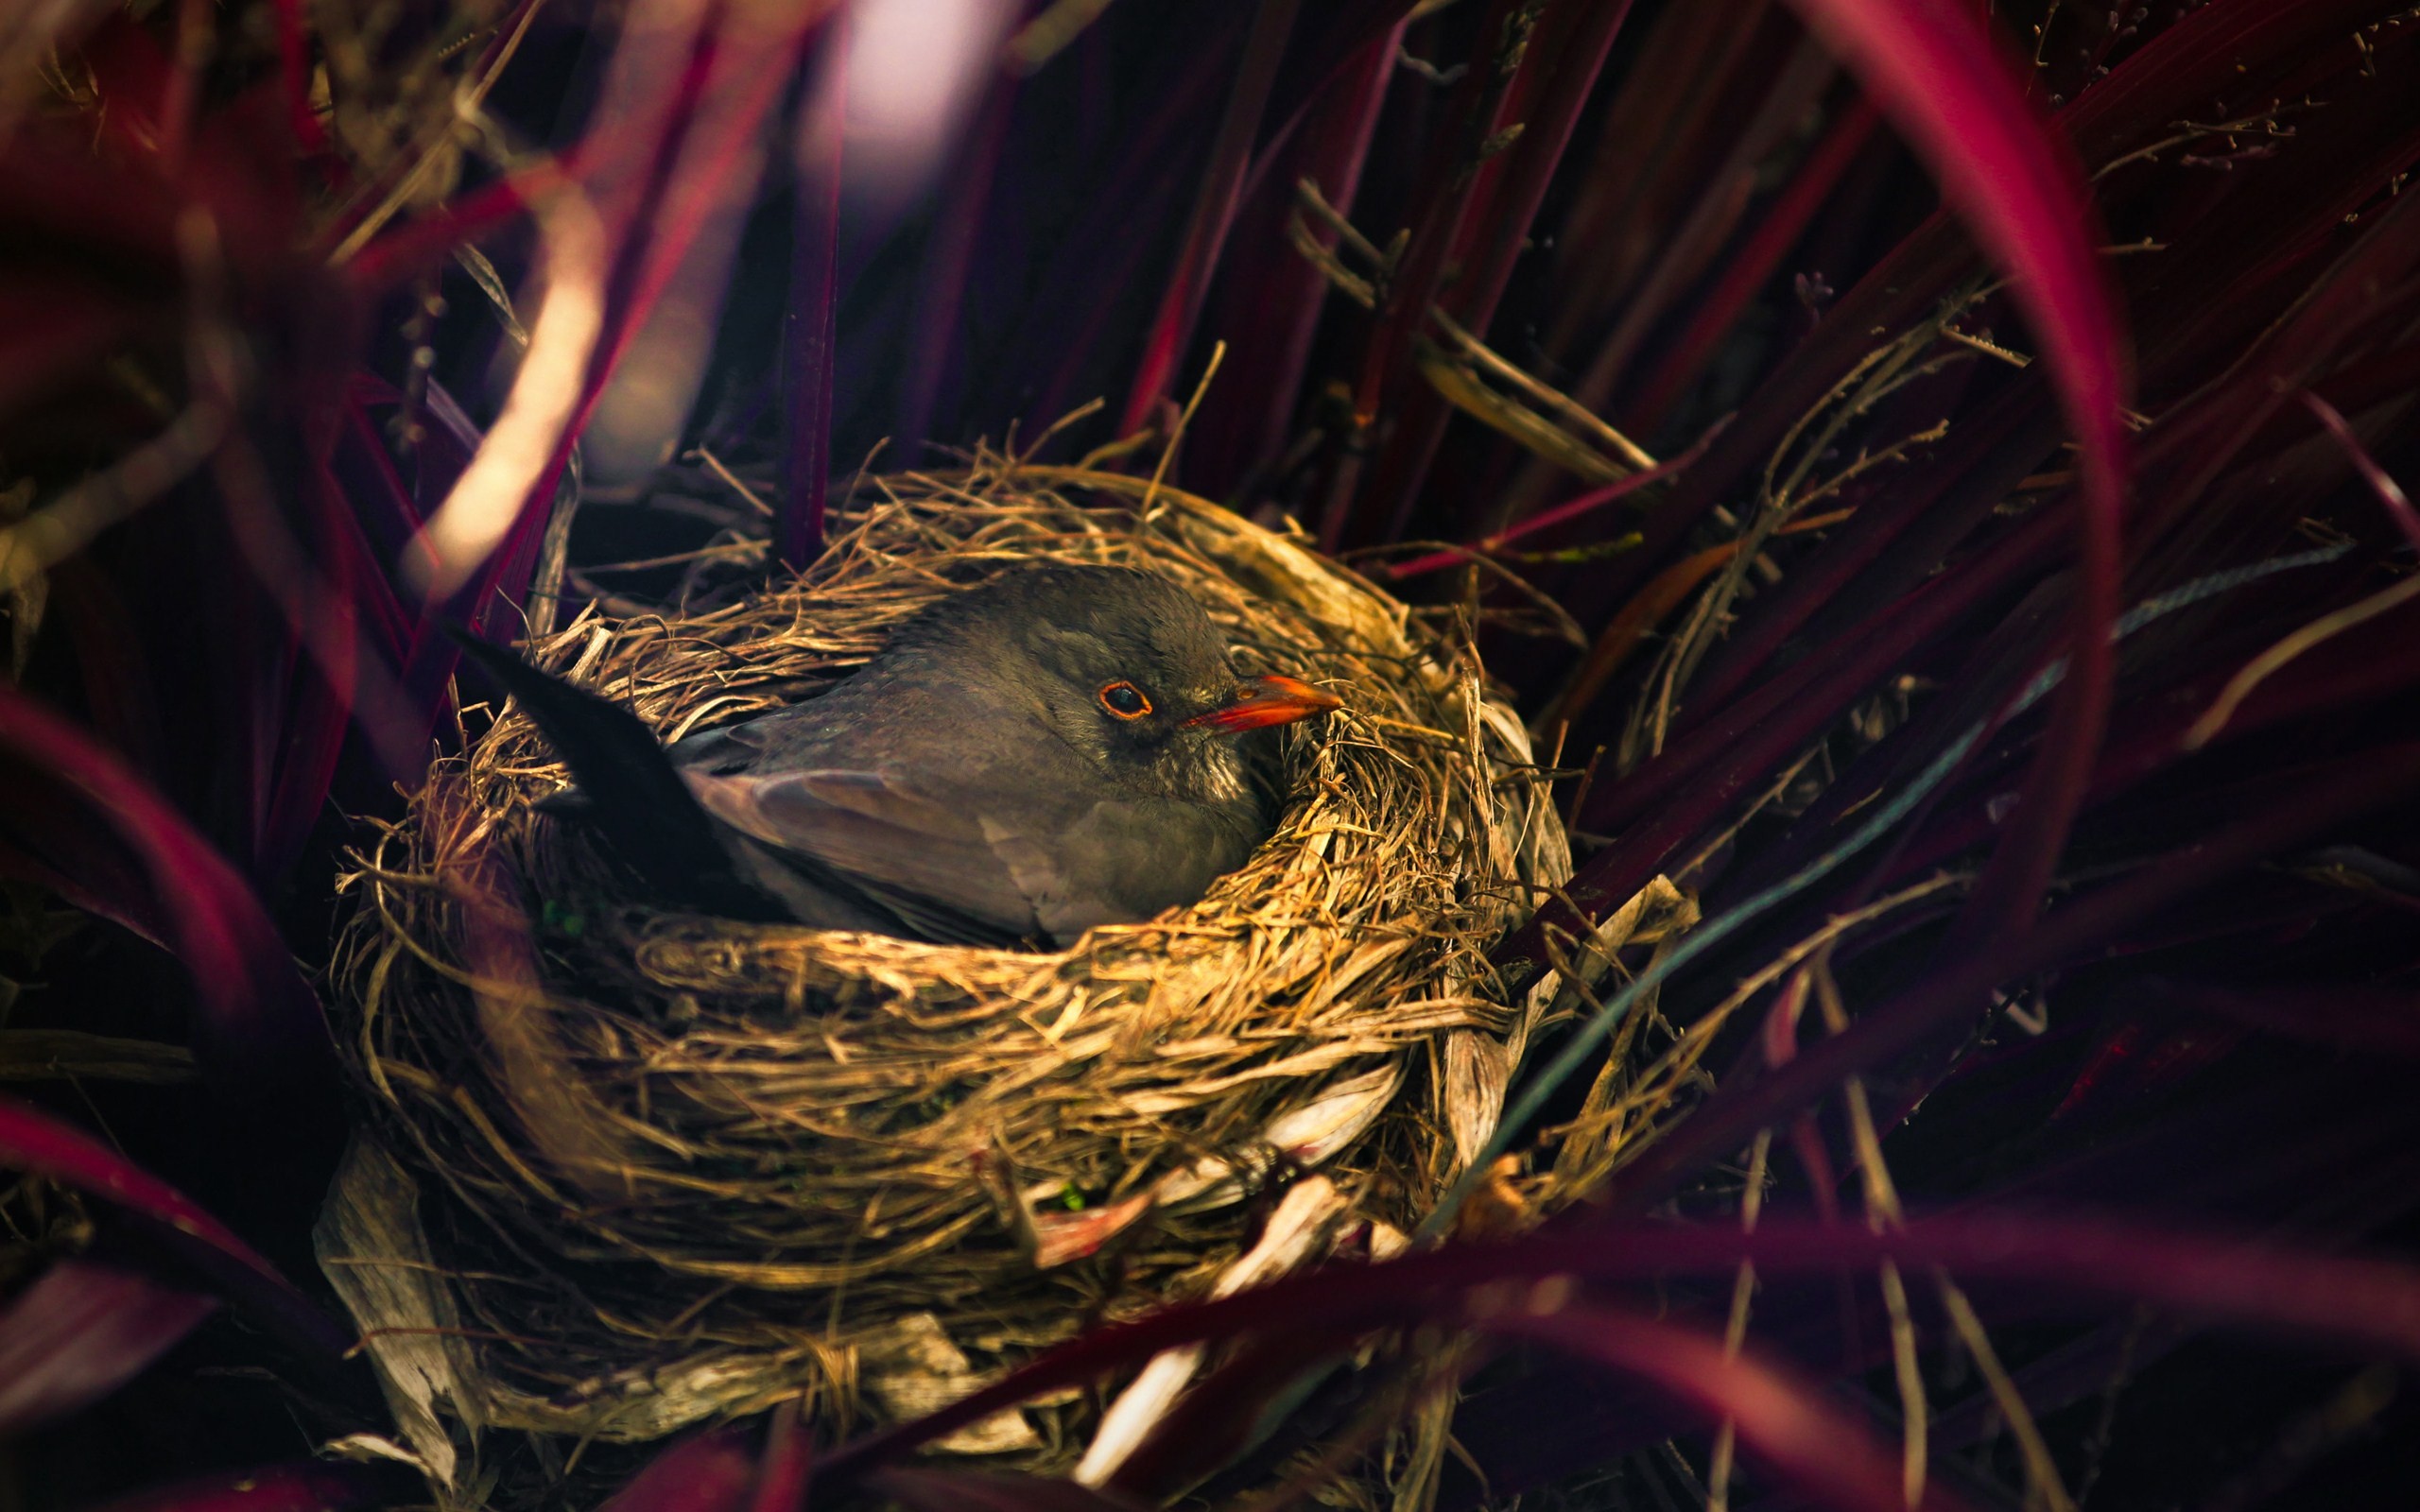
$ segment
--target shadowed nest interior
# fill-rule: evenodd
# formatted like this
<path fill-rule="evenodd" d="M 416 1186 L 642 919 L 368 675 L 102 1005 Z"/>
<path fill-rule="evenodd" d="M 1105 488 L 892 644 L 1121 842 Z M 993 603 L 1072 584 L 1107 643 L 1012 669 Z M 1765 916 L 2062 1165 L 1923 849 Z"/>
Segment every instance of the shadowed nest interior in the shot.
<path fill-rule="evenodd" d="M 1506 1003 L 1483 953 L 1569 869 L 1564 838 L 1518 719 L 1487 696 L 1468 649 L 1292 538 L 1138 479 L 989 460 L 964 472 L 877 480 L 836 522 L 837 546 L 809 576 L 680 617 L 585 618 L 528 648 L 534 661 L 630 706 L 668 739 L 797 699 L 863 661 L 918 606 L 1030 558 L 1143 565 L 1189 587 L 1230 636 L 1239 672 L 1288 671 L 1343 693 L 1343 713 L 1287 734 L 1288 801 L 1274 838 L 1196 905 L 1049 954 L 956 947 L 666 913 L 633 904 L 614 866 L 530 805 L 565 780 L 525 717 L 510 708 L 434 769 L 402 822 L 379 831 L 350 885 L 358 904 L 332 969 L 346 1050 L 370 1113 L 320 1227 L 321 1259 L 366 1333 L 409 1444 L 438 1480 L 473 1498 L 480 1429 L 632 1442 L 802 1394 L 830 1421 L 895 1418 L 956 1397 L 987 1373 L 1099 1321 L 1208 1289 L 1253 1239 L 1265 1187 L 1316 1170 L 1338 1193 L 1322 1252 L 1399 1243 L 1492 1130 L 1511 1071 L 1547 1005 Z M 978 1424 L 953 1446 L 1066 1464 L 1098 1417 L 1072 1398 Z"/>

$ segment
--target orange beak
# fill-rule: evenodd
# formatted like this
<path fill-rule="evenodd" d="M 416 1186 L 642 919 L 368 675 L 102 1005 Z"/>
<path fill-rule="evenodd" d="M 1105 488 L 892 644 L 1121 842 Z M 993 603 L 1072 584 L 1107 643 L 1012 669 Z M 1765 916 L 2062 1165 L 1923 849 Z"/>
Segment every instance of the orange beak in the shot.
<path fill-rule="evenodd" d="M 1188 725 L 1204 726 L 1228 734 L 1289 723 L 1340 708 L 1341 699 L 1293 678 L 1272 675 L 1246 680 L 1221 706 L 1185 721 Z"/>

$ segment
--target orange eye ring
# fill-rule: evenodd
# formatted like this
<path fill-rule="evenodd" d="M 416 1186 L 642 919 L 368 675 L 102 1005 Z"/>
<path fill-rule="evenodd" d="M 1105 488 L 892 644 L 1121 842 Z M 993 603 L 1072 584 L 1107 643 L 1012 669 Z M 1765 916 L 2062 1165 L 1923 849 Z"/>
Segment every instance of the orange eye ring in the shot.
<path fill-rule="evenodd" d="M 1130 721 L 1145 717 L 1152 712 L 1152 706 L 1149 698 L 1132 682 L 1121 679 L 1105 685 L 1098 691 L 1097 697 L 1103 709 L 1117 718 Z"/>

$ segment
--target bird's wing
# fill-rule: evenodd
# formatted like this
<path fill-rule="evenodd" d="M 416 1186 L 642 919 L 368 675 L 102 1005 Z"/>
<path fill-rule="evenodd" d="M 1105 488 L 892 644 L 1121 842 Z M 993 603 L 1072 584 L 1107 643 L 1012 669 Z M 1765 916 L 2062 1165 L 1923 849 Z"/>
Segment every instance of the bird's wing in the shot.
<path fill-rule="evenodd" d="M 1106 799 L 1090 804 L 1043 834 L 987 816 L 982 820 L 994 849 L 1008 859 L 1033 903 L 1037 919 L 1053 937 L 1064 943 L 1097 924 L 1137 921 L 1200 899 L 1213 879 L 1243 864 L 1253 841 L 1242 829 L 1207 807 L 1166 799 Z"/>
<path fill-rule="evenodd" d="M 938 940 L 985 943 L 1031 937 L 1048 927 L 1036 907 L 1037 891 L 1052 887 L 1045 849 L 1010 835 L 1003 845 L 977 809 L 926 797 L 888 772 L 829 769 L 726 776 L 689 770 L 685 780 L 708 813 L 746 835 L 827 869 L 889 907 L 918 933 Z"/>
<path fill-rule="evenodd" d="M 734 829 L 826 872 L 893 911 L 916 933 L 937 940 L 991 943 L 1044 936 L 1064 944 L 1097 924 L 1135 921 L 1199 898 L 1211 880 L 1243 863 L 1253 840 L 1232 821 L 1195 804 L 1124 799 L 1037 802 L 1034 794 L 929 793 L 888 768 L 870 771 L 823 769 L 756 775 L 683 774 L 707 811 Z"/>
<path fill-rule="evenodd" d="M 497 681 L 530 716 L 549 744 L 572 770 L 589 801 L 581 807 L 651 886 L 675 902 L 745 919 L 780 917 L 768 901 L 734 871 L 731 856 L 648 729 L 631 712 L 527 664 L 516 656 L 449 625 L 446 629 L 467 657 Z"/>

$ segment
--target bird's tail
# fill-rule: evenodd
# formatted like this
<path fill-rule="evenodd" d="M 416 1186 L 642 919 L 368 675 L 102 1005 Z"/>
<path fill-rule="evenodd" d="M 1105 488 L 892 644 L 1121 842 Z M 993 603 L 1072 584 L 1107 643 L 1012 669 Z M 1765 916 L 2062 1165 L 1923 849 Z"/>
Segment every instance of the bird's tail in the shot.
<path fill-rule="evenodd" d="M 670 902 L 743 918 L 780 917 L 764 895 L 741 881 L 715 826 L 651 731 L 630 711 L 529 665 L 517 656 L 450 626 L 447 631 L 467 656 L 527 713 L 548 744 L 570 768 L 585 801 L 577 807 L 648 885 Z"/>

